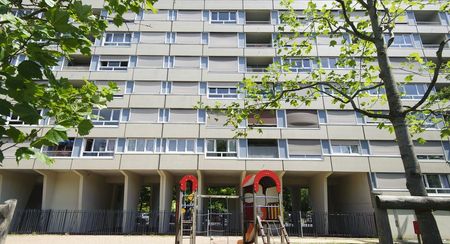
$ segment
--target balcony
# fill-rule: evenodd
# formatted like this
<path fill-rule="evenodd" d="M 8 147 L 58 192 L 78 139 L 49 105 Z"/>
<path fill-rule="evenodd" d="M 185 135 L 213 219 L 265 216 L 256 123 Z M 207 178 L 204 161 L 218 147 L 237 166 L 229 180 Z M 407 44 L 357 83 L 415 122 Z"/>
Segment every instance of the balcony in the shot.
<path fill-rule="evenodd" d="M 272 46 L 272 37 L 271 33 L 247 33 L 246 36 L 246 47 L 249 48 L 271 48 Z"/>
<path fill-rule="evenodd" d="M 65 71 L 89 71 L 89 69 L 91 58 L 87 56 L 78 55 L 74 55 L 67 59 L 63 65 L 62 70 Z"/>
<path fill-rule="evenodd" d="M 446 35 L 444 34 L 420 34 L 421 42 L 422 40 L 422 45 L 424 49 L 432 49 L 435 51 L 438 49 L 441 42 L 447 39 Z M 448 44 L 445 48 L 449 48 Z"/>
<path fill-rule="evenodd" d="M 246 72 L 262 73 L 267 71 L 270 66 L 273 62 L 273 59 L 270 57 L 248 57 L 247 60 Z"/>
<path fill-rule="evenodd" d="M 246 14 L 246 24 L 249 25 L 270 25 L 271 23 L 270 11 L 266 10 L 259 10 L 257 11 L 247 11 Z"/>
<path fill-rule="evenodd" d="M 414 11 L 414 15 L 416 20 L 417 25 L 441 25 L 441 22 L 439 16 L 439 12 L 437 11 Z"/>

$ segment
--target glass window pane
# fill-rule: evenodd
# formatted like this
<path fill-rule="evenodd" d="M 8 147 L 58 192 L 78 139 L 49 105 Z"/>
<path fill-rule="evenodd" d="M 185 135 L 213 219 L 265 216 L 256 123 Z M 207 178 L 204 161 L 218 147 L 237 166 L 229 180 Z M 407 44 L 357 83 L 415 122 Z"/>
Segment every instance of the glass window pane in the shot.
<path fill-rule="evenodd" d="M 186 144 L 186 140 L 178 140 L 177 151 L 180 152 L 185 152 Z"/>
<path fill-rule="evenodd" d="M 228 20 L 229 15 L 228 12 L 220 12 L 219 15 L 219 19 L 222 20 Z"/>
<path fill-rule="evenodd" d="M 100 120 L 104 120 L 109 121 L 111 118 L 112 110 L 108 109 L 102 109 L 100 112 Z"/>
<path fill-rule="evenodd" d="M 138 141 L 137 139 L 137 144 L 136 151 L 143 152 L 145 147 L 145 140 L 143 139 L 139 139 Z"/>
<path fill-rule="evenodd" d="M 113 42 L 122 42 L 123 40 L 123 34 L 120 34 L 116 33 L 115 35 L 114 33 Z"/>
<path fill-rule="evenodd" d="M 230 15 L 230 20 L 236 20 L 236 12 L 231 12 Z"/>
<path fill-rule="evenodd" d="M 186 151 L 190 152 L 194 152 L 195 142 L 194 140 L 187 140 L 187 149 Z"/>
<path fill-rule="evenodd" d="M 234 140 L 230 140 L 229 143 L 229 150 L 227 151 L 232 152 L 236 152 L 236 141 Z"/>
<path fill-rule="evenodd" d="M 405 93 L 408 95 L 415 95 L 417 94 L 417 90 L 415 85 L 413 84 L 406 84 L 405 87 Z"/>
<path fill-rule="evenodd" d="M 216 140 L 216 148 L 217 152 L 227 152 L 227 141 L 225 140 Z"/>
<path fill-rule="evenodd" d="M 116 121 L 120 120 L 120 110 L 114 110 L 113 113 L 113 118 L 112 119 Z"/>
<path fill-rule="evenodd" d="M 127 33 L 129 34 L 126 34 L 125 38 L 125 42 L 131 42 L 131 37 L 132 37 L 131 33 Z"/>
<path fill-rule="evenodd" d="M 214 140 L 207 140 L 207 150 L 208 152 L 212 152 L 216 151 L 214 149 Z"/>
<path fill-rule="evenodd" d="M 175 152 L 177 147 L 177 141 L 175 140 L 169 140 L 169 151 L 171 152 Z"/>
<path fill-rule="evenodd" d="M 340 153 L 341 151 L 339 146 L 333 145 L 332 144 L 332 149 L 333 153 Z"/>
<path fill-rule="evenodd" d="M 94 143 L 93 147 L 93 151 L 105 151 L 107 142 L 106 140 L 95 140 Z"/>
<path fill-rule="evenodd" d="M 108 140 L 108 146 L 107 151 L 114 151 L 115 147 L 115 144 L 116 140 Z"/>
<path fill-rule="evenodd" d="M 127 149 L 129 151 L 135 151 L 136 141 L 137 140 L 128 140 L 128 144 Z"/>
<path fill-rule="evenodd" d="M 218 15 L 217 12 L 212 12 L 212 20 L 217 20 L 218 19 Z"/>
<path fill-rule="evenodd" d="M 434 188 L 441 188 L 441 184 L 440 180 L 439 175 L 426 175 L 427 180 L 429 187 Z"/>
<path fill-rule="evenodd" d="M 111 42 L 112 40 L 112 34 L 107 34 L 105 40 L 107 42 Z"/>
<path fill-rule="evenodd" d="M 151 152 L 155 151 L 154 150 L 155 142 L 152 138 L 151 140 L 147 140 L 146 145 L 146 149 L 144 150 Z"/>

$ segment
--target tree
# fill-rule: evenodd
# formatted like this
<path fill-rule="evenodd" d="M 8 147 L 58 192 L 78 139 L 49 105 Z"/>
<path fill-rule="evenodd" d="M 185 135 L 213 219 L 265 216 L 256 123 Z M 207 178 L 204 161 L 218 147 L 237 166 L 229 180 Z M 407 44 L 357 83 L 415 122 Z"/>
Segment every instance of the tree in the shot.
<path fill-rule="evenodd" d="M 449 110 L 449 88 L 440 88 L 436 91 L 437 84 L 449 78 L 450 62 L 443 55 L 444 48 L 450 44 L 448 39 L 442 40 L 436 49 L 435 56 L 427 57 L 418 53 L 411 53 L 400 68 L 408 74 L 401 81 L 393 72 L 393 65 L 390 61 L 388 53 L 394 42 L 397 22 L 406 20 L 407 10 L 424 8 L 426 4 L 440 4 L 440 11 L 448 11 L 449 4 L 436 1 L 392 0 L 335 0 L 330 3 L 310 1 L 303 13 L 304 17 L 300 19 L 292 6 L 294 0 L 282 0 L 282 4 L 287 10 L 281 16 L 282 24 L 279 29 L 276 45 L 280 61 L 271 65 L 263 75 L 244 79 L 241 85 L 241 93 L 246 94 L 244 101 L 237 101 L 225 106 L 219 104 L 213 107 L 203 106 L 208 109 L 220 110 L 228 116 L 227 125 L 234 125 L 237 137 L 247 135 L 247 129 L 239 129 L 239 125 L 247 118 L 251 117 L 261 123 L 261 111 L 281 108 L 285 103 L 295 107 L 306 106 L 323 95 L 329 97 L 342 108 L 351 108 L 363 116 L 377 120 L 379 129 L 387 129 L 394 134 L 400 151 L 406 177 L 408 190 L 412 196 L 427 196 L 420 167 L 414 148 L 412 136 L 418 136 L 418 142 L 425 142 L 420 136 L 427 123 L 439 124 L 442 138 L 450 135 L 448 114 Z M 333 67 L 347 67 L 347 72 L 325 68 L 324 60 L 310 56 L 316 41 L 321 35 L 330 38 L 329 45 L 340 51 Z M 415 211 L 423 236 L 424 243 L 442 243 L 437 225 L 431 211 Z M 413 104 L 404 104 L 402 100 L 402 87 L 416 80 L 423 79 L 422 75 L 429 75 L 431 79 L 422 98 Z M 372 109 L 376 104 L 387 105 L 387 112 Z"/>
<path fill-rule="evenodd" d="M 124 22 L 122 15 L 129 11 L 137 13 L 143 8 L 155 10 L 152 4 L 157 0 L 106 0 L 104 8 L 113 17 L 109 20 L 101 18 L 99 14 L 94 11 L 90 5 L 83 4 L 81 0 L 33 0 L 29 1 L 15 0 L 0 0 L 0 115 L 0 136 L 13 141 L 7 144 L 5 139 L 0 142 L 0 164 L 4 158 L 3 151 L 13 148 L 17 148 L 15 154 L 17 162 L 22 159 L 33 156 L 47 163 L 54 162 L 47 156 L 39 151 L 44 146 L 53 146 L 67 139 L 67 131 L 71 128 L 75 128 L 79 135 L 87 135 L 93 126 L 89 118 L 93 107 L 105 107 L 106 103 L 112 100 L 116 86 L 112 82 L 108 88 L 99 89 L 93 83 L 86 81 L 80 86 L 74 86 L 68 79 L 55 77 L 51 69 L 57 65 L 61 57 L 70 58 L 69 54 L 80 53 L 84 55 L 90 55 L 93 38 L 101 38 L 108 25 L 108 21 L 112 21 L 116 25 L 120 25 Z M 24 130 L 8 122 L 7 117 L 12 117 L 25 124 L 38 124 L 39 120 L 49 117 L 55 121 L 51 128 L 38 127 L 30 131 Z"/>

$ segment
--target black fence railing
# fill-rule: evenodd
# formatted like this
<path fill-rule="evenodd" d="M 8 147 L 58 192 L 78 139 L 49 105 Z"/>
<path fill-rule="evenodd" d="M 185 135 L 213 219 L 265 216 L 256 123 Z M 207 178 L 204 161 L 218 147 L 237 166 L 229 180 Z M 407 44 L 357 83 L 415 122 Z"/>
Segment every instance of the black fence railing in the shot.
<path fill-rule="evenodd" d="M 112 210 L 42 210 L 31 209 L 27 210 L 16 210 L 10 228 L 10 233 L 21 234 L 72 234 L 95 235 L 118 235 L 175 234 L 175 213 L 169 211 L 147 212 Z M 286 228 L 290 236 L 335 236 L 358 237 L 376 237 L 375 221 L 373 213 L 323 213 L 301 212 L 288 212 L 284 217 Z M 197 211 L 197 235 L 212 236 L 237 236 L 242 234 L 241 213 L 221 213 L 205 211 Z"/>

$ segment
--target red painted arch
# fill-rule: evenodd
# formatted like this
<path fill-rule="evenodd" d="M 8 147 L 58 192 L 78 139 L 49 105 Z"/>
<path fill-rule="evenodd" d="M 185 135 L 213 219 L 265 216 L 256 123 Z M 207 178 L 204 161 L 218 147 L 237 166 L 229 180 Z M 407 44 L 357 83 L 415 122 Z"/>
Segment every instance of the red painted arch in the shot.
<path fill-rule="evenodd" d="M 185 175 L 180 181 L 180 188 L 182 191 L 186 191 L 187 186 L 187 182 L 190 181 L 192 184 L 192 192 L 193 192 L 197 191 L 198 185 L 198 181 L 196 177 L 192 175 Z"/>
<path fill-rule="evenodd" d="M 280 193 L 281 191 L 281 186 L 280 181 L 278 177 L 273 171 L 267 170 L 262 170 L 257 173 L 258 174 L 252 175 L 250 175 L 246 176 L 242 182 L 242 187 L 248 183 L 250 183 L 254 186 L 253 187 L 254 192 L 258 192 L 259 188 L 259 183 L 262 178 L 267 177 L 271 178 L 274 182 L 276 187 L 277 192 Z M 248 182 L 252 180 L 254 181 L 252 182 Z"/>

